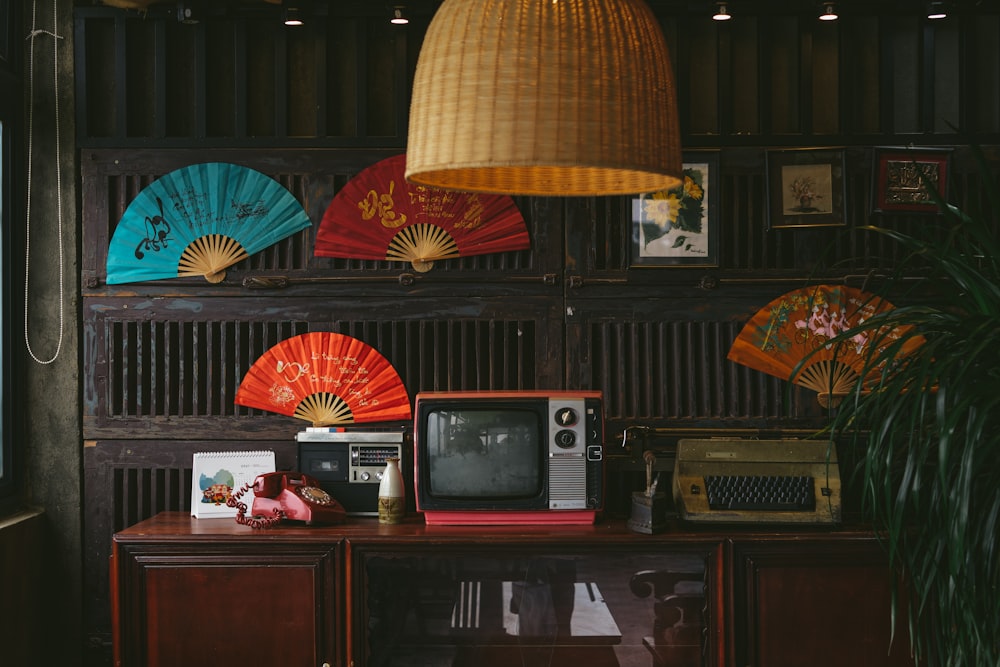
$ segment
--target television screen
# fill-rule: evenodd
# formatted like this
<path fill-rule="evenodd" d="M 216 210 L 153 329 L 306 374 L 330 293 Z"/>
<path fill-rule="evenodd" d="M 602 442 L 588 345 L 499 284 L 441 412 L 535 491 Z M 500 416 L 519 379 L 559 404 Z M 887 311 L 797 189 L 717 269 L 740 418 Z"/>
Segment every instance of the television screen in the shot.
<path fill-rule="evenodd" d="M 481 500 L 530 498 L 539 496 L 544 490 L 544 457 L 547 450 L 543 434 L 544 425 L 538 411 L 513 407 L 470 408 L 464 407 L 454 409 L 442 408 L 431 411 L 426 418 L 424 438 L 430 496 L 438 498 L 463 498 Z"/>

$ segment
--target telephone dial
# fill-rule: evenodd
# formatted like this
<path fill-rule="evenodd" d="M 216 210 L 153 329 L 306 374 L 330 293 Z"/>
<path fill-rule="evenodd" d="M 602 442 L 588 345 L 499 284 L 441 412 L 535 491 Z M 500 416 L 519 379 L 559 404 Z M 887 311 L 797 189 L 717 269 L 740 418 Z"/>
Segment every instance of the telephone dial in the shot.
<path fill-rule="evenodd" d="M 226 504 L 237 508 L 236 522 L 256 528 L 267 528 L 283 520 L 301 521 L 307 524 L 335 524 L 345 522 L 346 512 L 339 502 L 322 489 L 318 480 L 300 472 L 276 472 L 258 475 L 252 485 L 244 484 L 242 488 L 231 495 Z M 247 516 L 247 505 L 239 499 L 251 488 L 254 495 L 250 516 Z"/>

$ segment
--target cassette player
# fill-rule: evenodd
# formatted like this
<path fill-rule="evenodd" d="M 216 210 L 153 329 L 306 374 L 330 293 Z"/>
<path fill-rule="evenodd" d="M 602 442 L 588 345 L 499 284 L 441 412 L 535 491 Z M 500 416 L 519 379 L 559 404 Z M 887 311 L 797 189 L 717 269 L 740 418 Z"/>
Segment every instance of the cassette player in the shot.
<path fill-rule="evenodd" d="M 399 458 L 405 486 L 407 512 L 416 511 L 413 499 L 412 436 L 408 431 L 372 431 L 350 430 L 338 427 L 310 427 L 296 435 L 298 446 L 298 470 L 318 480 L 322 488 L 339 501 L 349 516 L 376 516 L 379 485 L 389 457 Z"/>

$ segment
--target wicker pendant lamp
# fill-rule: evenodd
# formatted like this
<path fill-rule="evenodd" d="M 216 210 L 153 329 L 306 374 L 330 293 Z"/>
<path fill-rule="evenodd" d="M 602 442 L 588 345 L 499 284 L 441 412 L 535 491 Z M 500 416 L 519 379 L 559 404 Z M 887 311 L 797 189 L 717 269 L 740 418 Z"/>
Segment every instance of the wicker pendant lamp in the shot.
<path fill-rule="evenodd" d="M 681 183 L 682 163 L 674 81 L 668 49 L 658 22 L 643 0 L 444 0 L 430 23 L 417 62 L 411 101 L 405 178 L 412 183 L 442 189 L 501 194 L 587 196 L 643 193 L 673 188 Z"/>

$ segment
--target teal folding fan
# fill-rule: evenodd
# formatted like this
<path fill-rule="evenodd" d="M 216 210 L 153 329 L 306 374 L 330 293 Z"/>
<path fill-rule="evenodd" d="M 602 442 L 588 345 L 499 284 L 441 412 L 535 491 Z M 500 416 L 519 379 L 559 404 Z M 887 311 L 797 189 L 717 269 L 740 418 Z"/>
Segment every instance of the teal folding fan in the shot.
<path fill-rule="evenodd" d="M 107 258 L 107 284 L 113 284 L 181 277 L 204 276 L 209 282 L 216 283 L 224 279 L 226 268 L 287 237 L 311 226 L 311 222 L 298 200 L 282 185 L 268 176 L 249 168 L 234 164 L 213 162 L 190 165 L 170 172 L 143 188 L 127 208 L 112 235 Z"/>

